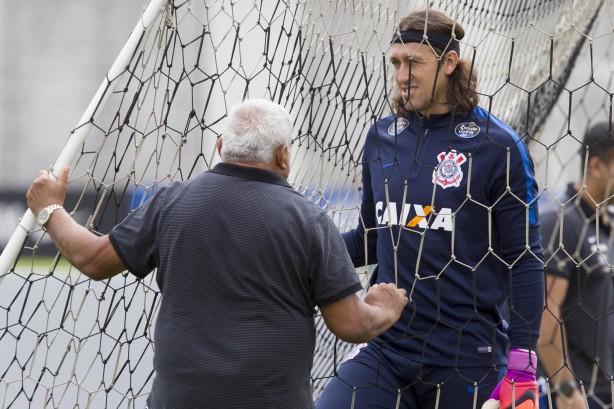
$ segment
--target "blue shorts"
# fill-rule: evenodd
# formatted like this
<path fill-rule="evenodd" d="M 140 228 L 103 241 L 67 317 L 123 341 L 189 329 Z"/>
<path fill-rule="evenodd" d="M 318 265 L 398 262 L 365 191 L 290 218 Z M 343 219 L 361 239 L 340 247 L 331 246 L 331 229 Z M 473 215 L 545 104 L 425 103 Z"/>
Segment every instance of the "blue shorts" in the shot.
<path fill-rule="evenodd" d="M 404 409 L 467 408 L 480 408 L 490 395 L 505 372 L 505 366 L 497 369 L 491 367 L 451 368 L 425 365 L 387 350 L 381 350 L 371 344 L 361 347 L 357 354 L 341 365 L 337 374 L 326 386 L 316 403 L 316 409 L 385 409 L 397 408 Z"/>

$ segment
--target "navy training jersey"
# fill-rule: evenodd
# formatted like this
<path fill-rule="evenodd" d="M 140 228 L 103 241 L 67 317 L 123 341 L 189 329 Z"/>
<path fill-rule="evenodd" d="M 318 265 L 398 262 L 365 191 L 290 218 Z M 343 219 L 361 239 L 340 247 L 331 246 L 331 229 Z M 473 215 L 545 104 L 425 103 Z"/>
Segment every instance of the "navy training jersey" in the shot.
<path fill-rule="evenodd" d="M 428 119 L 412 112 L 407 118 L 392 116 L 379 120 L 368 132 L 363 155 L 363 194 L 359 227 L 343 235 L 354 265 L 378 264 L 375 282 L 395 282 L 408 291 L 411 300 L 399 321 L 376 340 L 406 356 L 433 365 L 479 366 L 505 363 L 509 341 L 514 348 L 535 348 L 543 304 L 543 268 L 536 198 L 538 188 L 534 177 L 533 164 L 526 146 L 509 126 L 477 106 L 467 116 L 431 115 Z M 364 249 L 364 228 L 368 229 L 368 255 Z M 511 293 L 511 308 L 504 302 Z"/>

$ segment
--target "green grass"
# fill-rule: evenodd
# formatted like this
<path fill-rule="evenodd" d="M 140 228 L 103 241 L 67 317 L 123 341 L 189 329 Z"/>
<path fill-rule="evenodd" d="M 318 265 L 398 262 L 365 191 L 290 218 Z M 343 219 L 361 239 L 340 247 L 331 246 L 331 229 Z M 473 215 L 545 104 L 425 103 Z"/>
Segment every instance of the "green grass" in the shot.
<path fill-rule="evenodd" d="M 17 263 L 14 270 L 16 273 L 22 276 L 32 273 L 40 275 L 48 275 L 52 269 L 54 275 L 65 275 L 69 273 L 71 269 L 71 265 L 63 258 L 56 263 L 54 257 L 44 256 L 39 257 L 21 257 Z"/>

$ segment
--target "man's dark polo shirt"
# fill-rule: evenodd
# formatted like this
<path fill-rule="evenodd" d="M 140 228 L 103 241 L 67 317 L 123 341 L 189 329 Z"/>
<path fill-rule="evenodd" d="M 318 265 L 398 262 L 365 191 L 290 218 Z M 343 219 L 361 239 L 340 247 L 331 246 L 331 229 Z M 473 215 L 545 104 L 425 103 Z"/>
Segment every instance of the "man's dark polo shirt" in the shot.
<path fill-rule="evenodd" d="M 128 270 L 137 277 L 145 277 L 157 266 L 157 278 L 163 297 L 156 324 L 154 365 L 156 373 L 148 403 L 150 409 L 173 408 L 311 408 L 310 375 L 315 344 L 314 314 L 316 306 L 324 306 L 360 290 L 361 286 L 336 226 L 323 211 L 298 193 L 281 176 L 265 170 L 222 162 L 210 171 L 183 182 L 174 182 L 163 188 L 149 201 L 134 211 L 109 234 L 113 246 Z"/>

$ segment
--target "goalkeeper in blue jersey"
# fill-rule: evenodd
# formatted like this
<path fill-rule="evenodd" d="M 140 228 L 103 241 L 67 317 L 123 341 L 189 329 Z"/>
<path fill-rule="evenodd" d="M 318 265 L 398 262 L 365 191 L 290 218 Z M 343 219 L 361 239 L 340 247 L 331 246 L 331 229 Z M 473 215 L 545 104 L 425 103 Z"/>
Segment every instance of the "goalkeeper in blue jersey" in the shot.
<path fill-rule="evenodd" d="M 323 391 L 317 403 L 318 409 L 369 408 L 455 409 L 493 407 L 526 409 L 537 407 L 536 360 L 535 352 L 544 300 L 544 275 L 536 199 L 538 189 L 528 148 L 510 126 L 478 106 L 477 77 L 468 60 L 461 59 L 460 41 L 464 35 L 464 28 L 444 14 L 432 10 L 413 13 L 400 21 L 399 31 L 393 35 L 389 53 L 397 89 L 393 102 L 394 114 L 377 121 L 367 133 L 362 160 L 363 192 L 360 218 L 357 228 L 344 234 L 345 242 L 355 266 L 377 264 L 371 283 L 395 282 L 411 295 L 399 322 L 368 344 L 357 345 Z"/>

